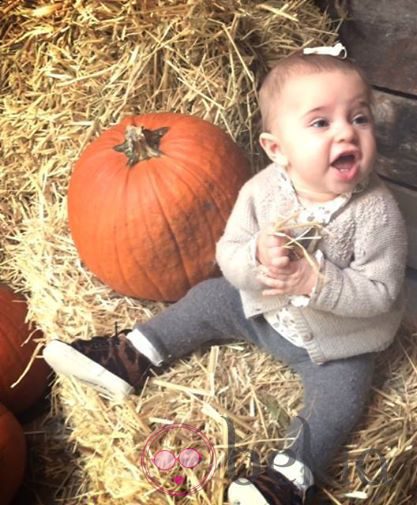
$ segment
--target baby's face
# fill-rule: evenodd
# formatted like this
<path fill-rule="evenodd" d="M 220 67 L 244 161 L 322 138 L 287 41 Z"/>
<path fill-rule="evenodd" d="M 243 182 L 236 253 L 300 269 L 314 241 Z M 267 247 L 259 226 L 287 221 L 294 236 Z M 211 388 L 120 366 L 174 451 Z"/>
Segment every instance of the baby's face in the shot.
<path fill-rule="evenodd" d="M 342 193 L 350 191 L 370 173 L 373 167 L 376 150 L 373 121 L 371 113 L 367 87 L 356 72 L 335 70 L 321 73 L 308 73 L 290 77 L 285 84 L 273 107 L 277 110 L 270 133 L 278 140 L 275 148 L 288 162 L 288 172 L 297 191 L 312 200 L 319 201 L 329 200 Z"/>

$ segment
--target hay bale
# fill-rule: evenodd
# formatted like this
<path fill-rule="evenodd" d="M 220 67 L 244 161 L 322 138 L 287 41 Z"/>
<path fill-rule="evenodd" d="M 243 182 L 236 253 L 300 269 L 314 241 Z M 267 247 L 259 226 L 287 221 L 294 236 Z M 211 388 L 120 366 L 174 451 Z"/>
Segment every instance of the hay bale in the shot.
<path fill-rule="evenodd" d="M 263 165 L 257 144 L 257 121 L 256 86 L 268 67 L 279 57 L 304 45 L 323 45 L 336 39 L 328 19 L 308 0 L 254 2 L 247 0 L 188 1 L 182 0 L 124 0 L 116 2 L 62 0 L 54 3 L 7 0 L 0 6 L 1 149 L 5 162 L 0 175 L 0 224 L 2 235 L 1 279 L 29 295 L 29 316 L 37 322 L 47 339 L 58 336 L 65 340 L 110 332 L 116 320 L 121 328 L 145 320 L 164 309 L 164 305 L 119 296 L 94 278 L 81 264 L 67 229 L 66 191 L 73 163 L 87 143 L 104 129 L 128 114 L 155 111 L 171 111 L 195 114 L 218 125 L 230 133 L 251 157 L 254 171 Z M 148 436 L 166 423 L 181 422 L 200 428 L 216 447 L 217 463 L 215 475 L 202 490 L 183 502 L 223 504 L 223 490 L 227 481 L 227 417 L 234 423 L 238 448 L 237 467 L 247 465 L 251 449 L 266 457 L 270 445 L 280 448 L 287 419 L 298 410 L 301 397 L 300 384 L 290 371 L 249 346 L 236 344 L 198 353 L 148 382 L 141 396 L 120 404 L 108 402 L 86 387 L 64 378 L 54 384 L 54 414 L 62 414 L 71 430 L 75 456 L 84 477 L 73 499 L 81 503 L 130 505 L 148 503 L 156 505 L 183 501 L 158 492 L 144 477 L 138 458 Z M 345 493 L 354 491 L 368 494 L 365 503 L 409 503 L 414 479 L 411 469 L 417 457 L 412 441 L 416 430 L 415 352 L 411 337 L 405 337 L 385 356 L 380 369 L 393 372 L 379 388 L 362 430 L 358 430 L 347 449 L 355 455 L 371 443 L 389 459 L 389 472 L 396 480 L 384 486 L 364 486 L 351 463 L 346 473 L 350 480 L 339 485 L 337 478 L 324 490 L 334 504 L 351 503 Z M 365 461 L 365 471 L 378 472 L 378 461 Z M 343 474 L 343 463 L 335 462 L 336 477 Z"/>

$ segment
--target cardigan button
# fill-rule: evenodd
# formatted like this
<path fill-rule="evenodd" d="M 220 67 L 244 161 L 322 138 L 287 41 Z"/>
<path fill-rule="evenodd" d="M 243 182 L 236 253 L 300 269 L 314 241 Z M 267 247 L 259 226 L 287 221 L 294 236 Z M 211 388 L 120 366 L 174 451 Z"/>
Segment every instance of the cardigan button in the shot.
<path fill-rule="evenodd" d="M 308 342 L 312 341 L 314 337 L 313 336 L 313 335 L 309 333 L 310 334 L 307 334 L 303 336 L 303 340 L 304 342 Z"/>

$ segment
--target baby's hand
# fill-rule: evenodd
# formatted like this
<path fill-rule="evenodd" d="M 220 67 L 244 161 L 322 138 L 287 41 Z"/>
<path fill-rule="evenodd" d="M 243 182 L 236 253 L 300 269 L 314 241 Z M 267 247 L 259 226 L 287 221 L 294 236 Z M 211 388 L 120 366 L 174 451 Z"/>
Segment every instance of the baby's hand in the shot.
<path fill-rule="evenodd" d="M 257 240 L 256 258 L 262 266 L 266 268 L 271 276 L 273 276 L 280 273 L 280 269 L 289 265 L 290 261 L 289 255 L 291 250 L 283 246 L 289 241 L 285 236 L 277 236 L 276 232 L 273 225 L 270 225 L 260 231 Z"/>
<path fill-rule="evenodd" d="M 318 268 L 313 268 L 312 264 L 304 258 L 298 260 L 289 262 L 285 267 L 275 268 L 273 272 L 267 268 L 261 270 L 257 278 L 267 287 L 262 291 L 262 295 L 269 296 L 286 294 L 289 295 L 309 295 L 315 286 L 318 279 Z"/>
<path fill-rule="evenodd" d="M 290 249 L 284 246 L 289 240 L 284 234 L 280 236 L 275 232 L 273 224 L 260 231 L 257 241 L 257 259 L 262 265 L 259 272 L 258 279 L 264 284 L 266 289 L 263 290 L 263 295 L 269 296 L 285 294 L 290 295 L 309 295 L 312 291 L 318 279 L 318 268 L 313 268 L 312 264 L 304 258 L 294 261 L 290 261 Z"/>

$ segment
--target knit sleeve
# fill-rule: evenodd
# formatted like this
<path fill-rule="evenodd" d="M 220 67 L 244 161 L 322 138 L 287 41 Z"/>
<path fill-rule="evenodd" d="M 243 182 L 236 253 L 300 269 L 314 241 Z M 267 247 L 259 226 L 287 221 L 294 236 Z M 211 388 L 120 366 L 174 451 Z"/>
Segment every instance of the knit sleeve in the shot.
<path fill-rule="evenodd" d="M 217 244 L 216 251 L 216 260 L 225 278 L 238 289 L 251 290 L 262 290 L 262 283 L 256 279 L 258 265 L 255 258 L 254 251 L 254 241 L 259 230 L 253 198 L 253 190 L 254 184 L 252 179 L 241 188 L 236 202 L 226 225 L 224 233 Z"/>
<path fill-rule="evenodd" d="M 347 268 L 341 268 L 325 258 L 322 270 L 322 282 L 320 288 L 315 293 L 310 302 L 309 307 L 347 317 L 372 317 L 389 311 L 398 298 L 403 286 L 407 251 L 407 243 L 405 225 L 397 205 L 392 196 L 387 192 L 372 201 L 366 200 L 357 206 L 352 218 L 356 221 L 355 225 L 354 252 L 352 261 Z"/>

